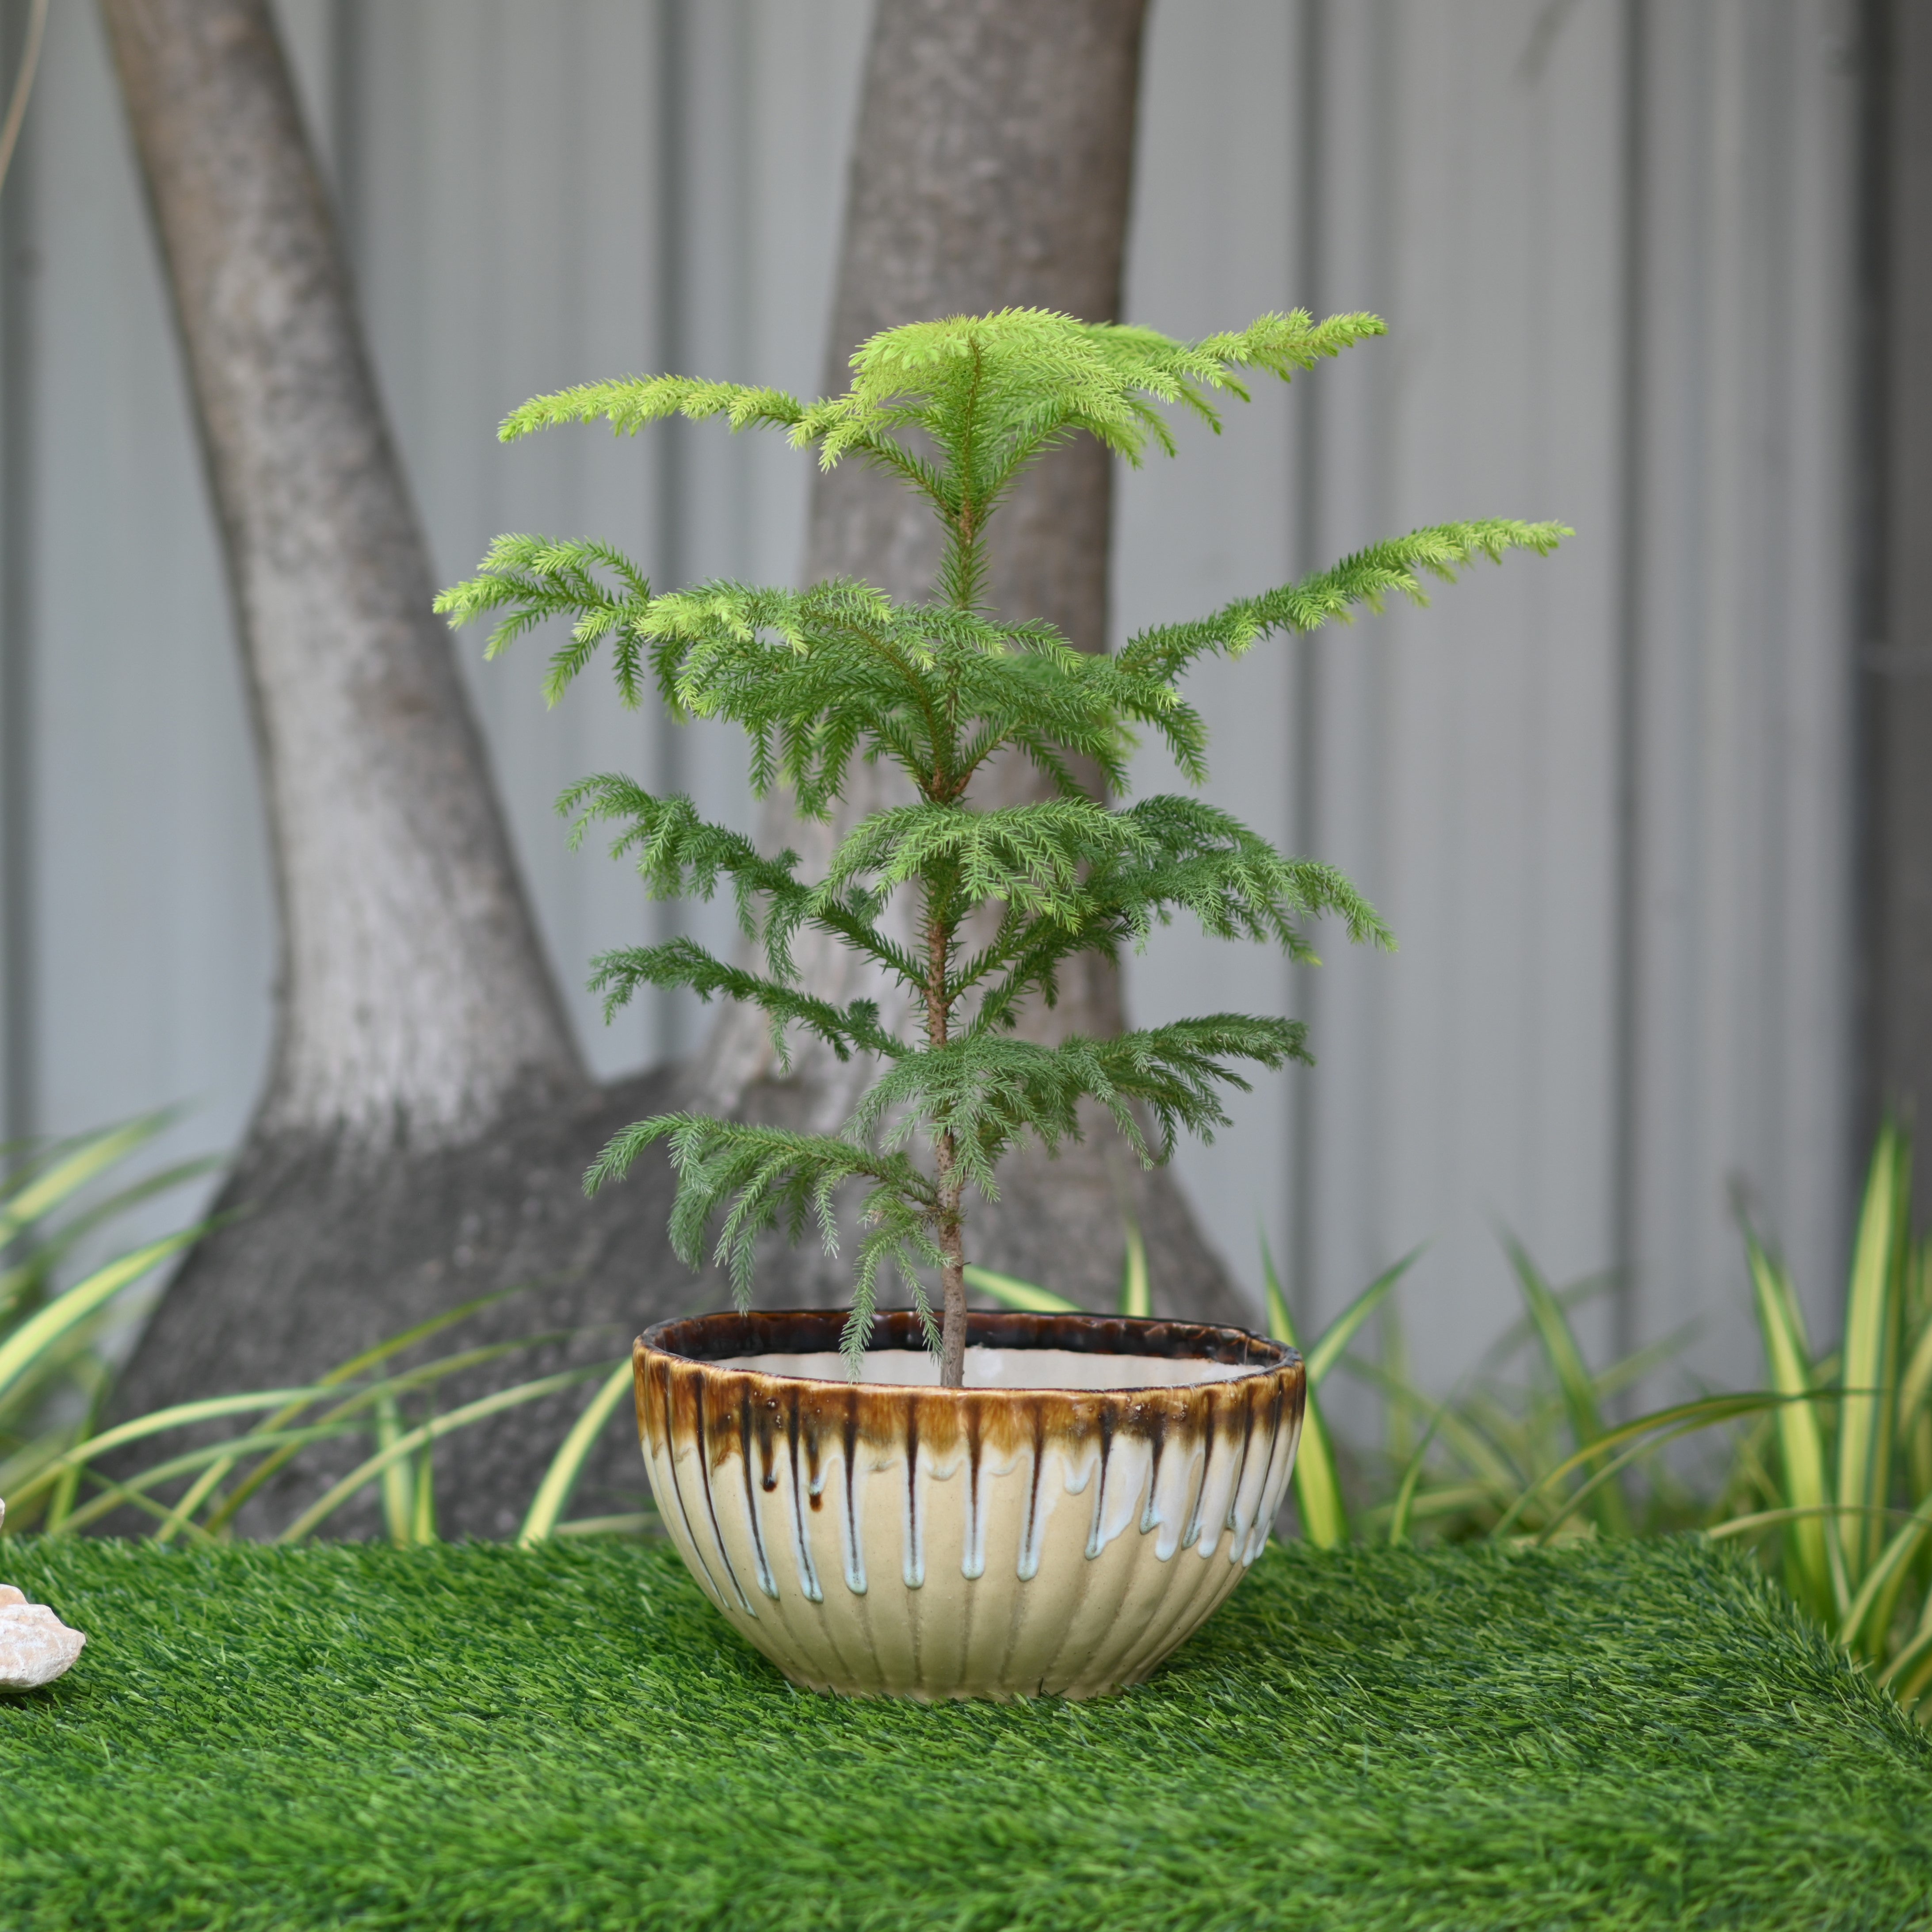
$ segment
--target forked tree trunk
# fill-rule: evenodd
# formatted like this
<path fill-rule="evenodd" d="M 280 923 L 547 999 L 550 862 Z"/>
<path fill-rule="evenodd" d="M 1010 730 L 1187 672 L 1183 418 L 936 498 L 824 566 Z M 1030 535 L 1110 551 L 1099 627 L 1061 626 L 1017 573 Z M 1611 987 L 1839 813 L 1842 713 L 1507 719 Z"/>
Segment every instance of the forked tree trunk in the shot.
<path fill-rule="evenodd" d="M 376 394 L 333 226 L 265 0 L 100 0 L 164 253 L 224 542 L 270 815 L 284 938 L 277 1053 L 265 1098 L 220 1204 L 237 1217 L 200 1244 L 165 1297 L 118 1392 L 122 1414 L 218 1390 L 299 1384 L 375 1341 L 476 1294 L 523 1288 L 466 1330 L 465 1340 L 569 1331 L 518 1364 L 526 1374 L 616 1353 L 647 1321 L 718 1298 L 668 1253 L 668 1172 L 657 1162 L 586 1204 L 578 1176 L 614 1127 L 700 1087 L 734 1106 L 838 1115 L 850 1090 L 816 1060 L 790 1083 L 772 1081 L 758 1022 L 728 1016 L 698 1067 L 596 1089 L 572 1048 L 517 879 L 446 633 L 429 612 L 431 574 Z M 880 0 L 868 68 L 833 342 L 920 315 L 1028 302 L 1109 316 L 1118 303 L 1143 0 Z M 1109 1132 L 1040 1178 L 1021 1162 L 999 1217 L 976 1230 L 976 1258 L 1103 1299 L 1118 1278 L 1126 1209 L 1147 1237 L 1159 1306 L 1232 1314 L 1226 1282 L 1164 1177 L 1142 1178 Z M 1053 458 L 1000 514 L 995 595 L 1003 610 L 1050 618 L 1088 649 L 1103 641 L 1109 476 L 1104 458 L 1083 447 Z M 580 1396 L 566 1396 L 460 1439 L 437 1474 L 443 1532 L 497 1535 L 511 1529 Z M 810 569 L 863 574 L 903 595 L 924 590 L 934 552 L 922 516 L 850 467 L 814 496 Z M 620 1421 L 593 1462 L 577 1508 L 590 1514 L 626 1505 L 643 1487 L 634 1442 Z M 1118 1026 L 1118 987 L 1103 973 L 1070 986 L 1057 1025 Z M 772 1258 L 766 1303 L 841 1292 L 809 1252 Z M 244 1531 L 284 1522 L 316 1478 L 290 1477 L 250 1508 Z"/>
<path fill-rule="evenodd" d="M 1030 305 L 1107 321 L 1119 315 L 1146 0 L 878 0 L 861 98 L 824 384 L 826 394 L 848 386 L 851 348 L 880 329 L 924 318 Z M 1155 1304 L 1161 1311 L 1240 1320 L 1241 1307 L 1168 1172 L 1145 1172 L 1102 1112 L 1087 1109 L 1087 1139 L 1049 1162 L 1018 1154 L 1005 1164 L 999 1203 L 970 1208 L 968 1259 L 1054 1286 L 1089 1306 L 1108 1306 L 1118 1286 L 1130 1217 L 1147 1241 Z M 1084 437 L 1052 453 L 1030 471 L 989 526 L 992 605 L 1014 620 L 1046 619 L 1082 650 L 1106 649 L 1112 461 L 1097 443 Z M 925 503 L 884 475 L 850 461 L 814 479 L 806 576 L 854 576 L 908 599 L 929 596 L 940 553 L 938 526 Z M 707 1106 L 828 1129 L 844 1119 L 869 1070 L 813 1045 L 797 1050 L 789 1076 L 779 1074 L 763 1015 L 743 1008 L 721 1018 L 700 1061 L 699 1093 Z M 1121 1030 L 1118 973 L 1091 955 L 1070 962 L 1054 1009 L 1029 1012 L 1022 1030 L 1042 1040 Z M 824 860 L 840 831 L 892 796 L 890 776 L 862 769 L 836 826 L 801 825 L 777 798 L 765 814 L 765 838 Z M 842 1000 L 867 994 L 890 1007 L 904 998 L 834 944 L 800 948 L 814 989 Z M 980 803 L 1013 803 L 1044 794 L 1030 765 L 1015 760 L 974 791 Z M 784 1263 L 806 1298 L 837 1292 L 840 1266 L 803 1250 Z"/>

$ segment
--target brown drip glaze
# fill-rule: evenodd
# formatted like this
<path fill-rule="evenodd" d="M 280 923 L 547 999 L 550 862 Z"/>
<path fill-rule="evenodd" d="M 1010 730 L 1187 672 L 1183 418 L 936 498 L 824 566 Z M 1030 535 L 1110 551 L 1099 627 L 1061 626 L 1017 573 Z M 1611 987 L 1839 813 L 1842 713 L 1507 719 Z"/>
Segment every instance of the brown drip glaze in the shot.
<path fill-rule="evenodd" d="M 848 1478 L 857 1441 L 883 1450 L 902 1444 L 909 1429 L 933 1454 L 1014 1455 L 1041 1436 L 1096 1430 L 1162 1442 L 1170 1432 L 1246 1438 L 1253 1430 L 1256 1384 L 1265 1377 L 1300 1411 L 1304 1376 L 1294 1350 L 1244 1331 L 1166 1321 L 975 1313 L 969 1318 L 968 1345 L 1196 1359 L 1252 1366 L 1253 1376 L 1168 1388 L 1068 1390 L 1027 1388 L 941 1389 L 814 1380 L 724 1366 L 728 1358 L 833 1352 L 843 1317 L 836 1311 L 714 1316 L 661 1323 L 639 1337 L 634 1348 L 641 1379 L 646 1359 L 664 1376 L 669 1408 L 665 1425 L 686 1436 L 700 1426 L 714 1466 L 752 1440 L 746 1418 L 756 1411 L 763 1469 L 775 1467 L 770 1444 L 779 1420 L 814 1442 L 820 1431 L 835 1428 L 846 1438 Z M 910 1313 L 882 1315 L 874 1324 L 874 1347 L 918 1348 L 924 1344 Z M 1293 1394 L 1277 1372 L 1292 1366 Z"/>
<path fill-rule="evenodd" d="M 711 1469 L 724 1458 L 715 1458 L 708 1452 L 704 1404 L 701 1402 L 694 1406 L 693 1420 L 696 1434 L 698 1471 L 704 1490 L 707 1513 L 713 1537 L 728 1579 L 742 1609 L 751 1611 L 750 1599 L 738 1580 L 725 1549 L 711 1483 Z"/>
<path fill-rule="evenodd" d="M 809 1507 L 815 1511 L 822 1509 L 823 1500 L 819 1430 L 814 1426 L 804 1431 L 804 1442 L 806 1459 L 806 1485 Z M 796 1405 L 790 1408 L 788 1420 L 794 1447 L 795 1484 L 796 1447 L 800 1438 L 801 1418 Z"/>
<path fill-rule="evenodd" d="M 919 1521 L 918 1456 L 920 1442 L 920 1411 L 916 1392 L 908 1392 L 904 1399 L 905 1415 L 903 1432 L 908 1493 L 908 1529 L 906 1546 L 909 1552 L 921 1548 Z M 916 1587 L 922 1580 L 922 1573 L 918 1578 L 909 1574 L 905 1578 L 908 1587 Z"/>
<path fill-rule="evenodd" d="M 1162 1456 L 1166 1444 L 1167 1420 L 1165 1412 L 1156 1412 L 1147 1436 L 1150 1445 L 1150 1461 L 1148 1486 L 1148 1499 L 1138 1528 L 1143 1534 L 1150 1533 L 1156 1526 L 1155 1513 Z"/>
<path fill-rule="evenodd" d="M 757 1439 L 762 1489 L 768 1493 L 776 1490 L 778 1482 L 776 1456 L 776 1418 L 781 1405 L 775 1398 L 767 1398 L 757 1409 L 754 1424 Z M 788 1433 L 791 1419 L 790 1411 L 787 1418 Z M 746 1444 L 748 1462 L 749 1445 Z"/>
<path fill-rule="evenodd" d="M 845 1320 L 843 1311 L 795 1311 L 668 1322 L 640 1336 L 633 1350 L 640 1426 L 667 1524 L 704 1588 L 734 1624 L 796 1682 L 851 1691 L 926 1696 L 1095 1695 L 1139 1678 L 1221 1602 L 1261 1549 L 1289 1472 L 1306 1390 L 1305 1366 L 1294 1349 L 1238 1330 L 1127 1318 L 973 1315 L 970 1345 L 1128 1358 L 1196 1361 L 1232 1367 L 1226 1379 L 1086 1388 L 862 1384 L 739 1366 L 745 1358 L 831 1354 Z M 881 1316 L 870 1340 L 878 1351 L 922 1349 L 915 1316 Z M 833 1525 L 820 1515 L 842 1448 Z M 1135 1613 L 1124 1625 L 1111 1610 L 1132 1601 Z"/>

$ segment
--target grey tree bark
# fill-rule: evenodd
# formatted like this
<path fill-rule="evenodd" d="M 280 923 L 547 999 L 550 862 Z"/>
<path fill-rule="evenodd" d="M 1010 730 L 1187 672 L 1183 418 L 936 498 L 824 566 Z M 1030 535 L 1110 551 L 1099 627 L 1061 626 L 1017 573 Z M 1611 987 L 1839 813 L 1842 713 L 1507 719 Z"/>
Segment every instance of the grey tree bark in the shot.
<path fill-rule="evenodd" d="M 658 1298 L 637 1291 L 638 1260 L 665 1253 L 662 1175 L 600 1209 L 586 1209 L 578 1178 L 604 1136 L 657 1090 L 599 1094 L 578 1056 L 529 914 L 446 628 L 434 615 L 429 560 L 376 392 L 340 246 L 266 0 L 102 0 L 101 8 L 163 251 L 224 544 L 270 823 L 283 936 L 274 1060 L 263 1099 L 220 1203 L 236 1219 L 200 1243 L 164 1299 L 116 1397 L 125 1414 L 215 1390 L 295 1383 L 456 1301 L 521 1280 L 538 1284 L 485 1319 L 482 1335 L 574 1330 L 527 1364 L 530 1372 L 620 1348 L 640 1322 L 684 1304 L 694 1285 L 661 1270 Z M 466 1450 L 458 1480 L 443 1483 L 446 1528 L 500 1533 L 577 1399 L 567 1397 Z M 262 1497 L 251 1526 L 284 1518 L 301 1478 Z"/>
<path fill-rule="evenodd" d="M 378 403 L 333 225 L 274 31 L 261 0 L 103 0 L 103 11 L 164 253 L 244 648 L 284 934 L 276 1061 L 257 1131 L 332 1135 L 372 1152 L 468 1139 L 497 1117 L 512 1094 L 580 1090 L 586 1081 L 526 908 L 446 631 L 433 615 L 428 558 Z"/>
<path fill-rule="evenodd" d="M 861 96 L 824 387 L 829 394 L 847 386 L 846 356 L 881 328 L 932 316 L 1034 305 L 1103 321 L 1119 315 L 1146 0 L 878 0 Z M 1167 1172 L 1144 1172 L 1110 1122 L 1093 1109 L 1084 1142 L 1052 1161 L 1010 1161 L 998 1204 L 973 1208 L 969 1259 L 1057 1287 L 1088 1306 L 1106 1306 L 1119 1283 L 1130 1216 L 1147 1241 L 1156 1304 L 1161 1312 L 1240 1321 L 1244 1309 Z M 1014 620 L 1048 620 L 1082 650 L 1106 649 L 1112 472 L 1106 453 L 1085 439 L 1057 450 L 1031 472 L 990 526 L 993 606 Z M 880 473 L 850 464 L 815 478 L 811 506 L 806 576 L 855 576 L 908 599 L 928 594 L 940 551 L 936 524 L 924 505 Z M 698 1069 L 699 1096 L 707 1106 L 828 1129 L 846 1118 L 868 1070 L 804 1048 L 782 1077 L 762 1016 L 747 1009 L 720 1020 Z M 1067 976 L 1056 1007 L 1029 1014 L 1022 1028 L 1040 1040 L 1120 1030 L 1123 1017 L 1118 973 L 1090 957 Z M 766 814 L 766 840 L 824 860 L 844 826 L 886 798 L 888 776 L 865 773 L 836 826 L 800 824 L 778 798 Z M 902 996 L 827 941 L 800 956 L 816 988 L 842 1000 L 865 994 L 890 1010 Z M 784 1263 L 802 1298 L 837 1292 L 837 1265 L 803 1252 Z M 981 802 L 1008 803 L 1040 794 L 1031 768 L 1017 760 L 993 774 Z"/>

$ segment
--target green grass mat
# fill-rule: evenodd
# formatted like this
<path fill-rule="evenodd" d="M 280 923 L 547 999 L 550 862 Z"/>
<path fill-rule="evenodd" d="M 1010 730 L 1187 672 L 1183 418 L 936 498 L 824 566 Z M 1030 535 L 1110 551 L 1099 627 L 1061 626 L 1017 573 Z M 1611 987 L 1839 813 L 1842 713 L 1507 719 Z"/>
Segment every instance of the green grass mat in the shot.
<path fill-rule="evenodd" d="M 1932 1924 L 1932 1743 L 1862 1682 L 1744 1562 L 1702 1544 L 1576 1545 L 1561 1552 L 1270 1552 L 1220 1614 L 1148 1685 L 1100 1704 L 924 1708 L 796 1693 L 711 1614 L 666 1548 L 332 1546 L 182 1552 L 82 1540 L 0 1544 L 0 1572 L 91 1634 L 80 1663 L 56 1686 L 0 1704 L 0 1928 L 1325 1928 L 1902 1927 Z"/>

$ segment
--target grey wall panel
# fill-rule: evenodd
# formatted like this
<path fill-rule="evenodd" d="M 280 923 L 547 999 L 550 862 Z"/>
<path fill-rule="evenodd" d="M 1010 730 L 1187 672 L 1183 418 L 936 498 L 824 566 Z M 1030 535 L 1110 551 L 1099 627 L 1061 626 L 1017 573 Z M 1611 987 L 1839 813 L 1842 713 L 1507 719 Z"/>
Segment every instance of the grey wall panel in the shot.
<path fill-rule="evenodd" d="M 663 582 L 722 574 L 789 577 L 796 568 L 809 459 L 706 424 L 616 441 L 603 429 L 554 431 L 506 450 L 493 437 L 500 416 L 528 394 L 590 378 L 679 366 L 814 388 L 820 363 L 850 98 L 866 16 L 856 6 L 827 14 L 830 33 L 802 33 L 794 10 L 740 4 L 646 7 L 592 0 L 544 8 L 422 0 L 422 4 L 362 10 L 351 69 L 360 136 L 350 219 L 376 355 L 441 572 L 468 572 L 490 538 L 506 529 L 599 536 L 626 550 Z M 693 791 L 716 816 L 746 818 L 742 756 L 734 736 L 703 728 L 672 734 L 652 710 L 626 714 L 598 673 L 549 712 L 542 703 L 538 644 L 485 666 L 476 636 L 460 646 L 552 956 L 593 1064 L 611 1073 L 686 1048 L 704 1019 L 688 1007 L 639 1005 L 608 1028 L 582 985 L 592 954 L 664 928 L 631 877 L 593 847 L 568 854 L 552 800 L 578 775 L 615 767 Z M 676 916 L 728 944 L 722 908 Z M 683 145 L 668 156 L 662 132 L 668 112 Z"/>
<path fill-rule="evenodd" d="M 1204 334 L 1297 303 L 1295 28 L 1294 10 L 1262 3 L 1152 12 L 1125 302 L 1126 318 L 1184 336 Z M 1229 403 L 1220 436 L 1192 422 L 1177 423 L 1178 458 L 1150 454 L 1144 468 L 1122 476 L 1117 494 L 1112 622 L 1116 634 L 1194 615 L 1282 581 L 1294 571 L 1295 419 L 1305 400 L 1300 380 L 1285 392 L 1270 382 L 1249 406 Z M 1211 731 L 1212 794 L 1273 838 L 1286 837 L 1292 820 L 1292 647 L 1264 643 L 1240 665 L 1207 668 L 1190 686 Z M 1240 1279 L 1257 1287 L 1261 1234 L 1279 1256 L 1288 1252 L 1292 1224 L 1285 1186 L 1288 1096 L 1284 1078 L 1263 1076 L 1254 1094 L 1233 1100 L 1234 1124 L 1210 1148 L 1188 1148 L 1181 1168 Z M 1127 967 L 1128 999 L 1136 1020 L 1216 1010 L 1282 1011 L 1292 995 L 1287 968 L 1261 950 L 1216 943 L 1177 929 L 1162 934 Z M 1137 790 L 1178 789 L 1180 782 L 1163 754 L 1151 752 L 1136 767 Z"/>
<path fill-rule="evenodd" d="M 31 122 L 33 256 L 7 272 L 28 274 L 33 322 L 28 436 L 34 464 L 30 554 L 25 556 L 32 730 L 26 748 L 32 824 L 29 1117 L 20 1126 L 66 1132 L 168 1102 L 196 1107 L 182 1137 L 203 1147 L 231 1142 L 250 1106 L 268 1042 L 273 941 L 268 868 L 250 746 L 218 552 L 155 252 L 92 8 L 53 8 Z"/>
<path fill-rule="evenodd" d="M 1644 150 L 1633 156 L 1624 8 L 1307 2 L 1293 21 L 1214 6 L 1158 18 L 1150 85 L 1149 169 L 1137 213 L 1131 314 L 1186 328 L 1247 314 L 1255 276 L 1282 278 L 1263 300 L 1384 313 L 1393 334 L 1316 374 L 1274 423 L 1276 473 L 1226 446 L 1198 471 L 1150 470 L 1124 493 L 1123 602 L 1197 607 L 1268 580 L 1252 492 L 1279 506 L 1274 552 L 1310 565 L 1417 522 L 1486 512 L 1561 517 L 1579 532 L 1556 558 L 1480 571 L 1423 612 L 1396 612 L 1300 646 L 1274 645 L 1197 680 L 1217 730 L 1219 793 L 1294 844 L 1346 865 L 1393 921 L 1402 950 L 1378 958 L 1329 943 L 1327 964 L 1285 992 L 1269 970 L 1179 933 L 1162 935 L 1133 976 L 1138 1011 L 1150 1018 L 1240 994 L 1305 1012 L 1322 1064 L 1258 1092 L 1230 1146 L 1183 1157 L 1192 1186 L 1252 1283 L 1257 1212 L 1295 1263 L 1293 1288 L 1311 1313 L 1327 1312 L 1401 1252 L 1429 1243 L 1406 1304 L 1418 1354 L 1443 1379 L 1468 1364 L 1513 1311 L 1498 1232 L 1518 1233 L 1552 1274 L 1572 1278 L 1629 1259 L 1622 1328 L 1632 1338 L 1702 1318 L 1703 1366 L 1751 1374 L 1730 1192 L 1742 1182 L 1812 1282 L 1836 1267 L 1844 1239 L 1844 578 L 1838 524 L 1846 400 L 1826 345 L 1844 323 L 1847 82 L 1833 11 L 1820 5 L 1658 9 L 1637 82 Z M 1633 571 L 1640 603 L 1635 825 L 1619 813 L 1623 599 Z M 1628 436 L 1621 322 L 1631 234 L 1642 250 L 1642 439 Z M 1620 880 L 1635 837 L 1636 999 L 1619 998 Z M 1623 461 L 1641 448 L 1642 530 L 1624 530 Z M 1238 94 L 1262 75 L 1289 114 L 1256 115 Z M 1639 1150 L 1634 1199 L 1619 1199 L 1618 1136 Z M 1275 184 L 1285 123 L 1304 180 Z M 1227 126 L 1261 179 L 1228 170 Z M 1589 1322 L 1606 1344 L 1619 1298 L 1608 1296 Z M 1624 200 L 1634 159 L 1644 198 L 1633 229 Z M 1202 104 L 1234 85 L 1219 122 Z"/>
<path fill-rule="evenodd" d="M 1346 866 L 1394 924 L 1402 950 L 1378 956 L 1324 934 L 1326 964 L 1296 989 L 1321 1064 L 1281 1076 L 1253 1138 L 1273 1142 L 1262 1171 L 1307 1176 L 1305 1198 L 1274 1189 L 1280 1246 L 1300 1264 L 1296 1291 L 1311 1311 L 1331 1308 L 1402 1250 L 1430 1241 L 1409 1306 L 1432 1361 L 1460 1364 L 1506 1315 L 1509 1293 L 1491 1221 L 1510 1224 L 1558 1271 L 1599 1266 L 1606 1256 L 1612 772 L 1609 764 L 1616 523 L 1612 283 L 1618 194 L 1615 20 L 1586 12 L 1531 74 L 1522 65 L 1538 8 L 1328 8 L 1313 22 L 1312 148 L 1323 164 L 1313 220 L 1271 300 L 1383 313 L 1392 333 L 1303 379 L 1289 463 L 1306 502 L 1272 489 L 1280 564 L 1328 562 L 1372 537 L 1462 514 L 1558 515 L 1582 532 L 1558 558 L 1479 571 L 1422 613 L 1393 612 L 1304 644 L 1312 718 L 1291 716 L 1292 643 L 1262 646 L 1256 662 L 1203 673 L 1221 720 L 1221 788 L 1297 845 Z M 1246 261 L 1247 250 L 1223 249 L 1205 265 L 1178 259 L 1143 202 L 1136 253 L 1135 315 L 1154 322 L 1161 290 Z M 1193 992 L 1200 944 L 1166 939 L 1137 982 L 1147 1011 Z M 1218 462 L 1188 482 L 1151 474 L 1130 494 L 1202 490 L 1192 515 L 1211 527 L 1244 494 Z M 1297 200 L 1286 173 L 1268 184 L 1274 236 L 1288 234 Z M 1284 766 L 1312 758 L 1312 810 L 1294 814 Z M 1219 1152 L 1189 1162 L 1198 1194 L 1219 1189 Z M 1190 206 L 1210 188 L 1204 172 L 1174 199 Z M 1211 574 L 1199 550 L 1171 574 Z M 1224 576 L 1221 596 L 1269 579 Z M 1312 1142 L 1298 1164 L 1290 1144 L 1298 1124 Z M 1155 570 L 1146 533 L 1127 552 Z M 1300 51 L 1292 40 L 1276 56 L 1280 76 Z M 1229 1256 L 1252 1278 L 1252 1252 Z"/>
<path fill-rule="evenodd" d="M 1648 304 L 1656 323 L 1644 366 L 1640 746 L 1643 782 L 1638 830 L 1637 1246 L 1648 1321 L 1697 1313 L 1741 1336 L 1727 1192 L 1748 1192 L 1816 1305 L 1843 1268 L 1849 900 L 1844 490 L 1843 344 L 1850 320 L 1846 130 L 1853 83 L 1826 8 L 1752 4 L 1654 10 L 1646 59 L 1651 133 L 1644 182 Z"/>
<path fill-rule="evenodd" d="M 1325 934 L 1318 974 L 1172 931 L 1132 965 L 1130 994 L 1143 1018 L 1217 1004 L 1304 1013 L 1322 1064 L 1260 1084 L 1218 1147 L 1184 1155 L 1187 1184 L 1251 1287 L 1262 1228 L 1316 1317 L 1412 1244 L 1430 1242 L 1406 1306 L 1431 1378 L 1453 1376 L 1514 1310 L 1496 1229 L 1514 1228 L 1559 1276 L 1632 1260 L 1627 1333 L 1711 1316 L 1705 1366 L 1750 1376 L 1726 1189 L 1742 1183 L 1816 1294 L 1844 1246 L 1846 976 L 1843 337 L 1851 191 L 1842 22 L 1827 1 L 1196 0 L 1154 9 L 1126 312 L 1190 333 L 1291 304 L 1379 310 L 1393 331 L 1123 481 L 1114 627 L 1199 611 L 1415 523 L 1485 512 L 1560 516 L 1579 533 L 1556 559 L 1482 569 L 1434 603 L 1202 671 L 1195 688 L 1215 734 L 1216 795 L 1287 844 L 1348 866 L 1394 922 L 1402 949 L 1381 957 Z M 338 184 L 375 355 L 439 572 L 453 578 L 508 527 L 608 536 L 666 580 L 796 572 L 809 467 L 794 452 L 702 424 L 625 442 L 586 429 L 501 448 L 494 425 L 523 396 L 588 376 L 666 365 L 817 388 L 866 0 L 286 0 L 283 11 L 317 139 Z M 32 703 L 10 788 L 31 815 L 13 1034 L 32 1042 L 19 1124 L 62 1130 L 186 1096 L 202 1144 L 238 1132 L 262 1072 L 274 958 L 267 866 L 228 617 L 160 284 L 92 10 L 58 8 L 9 220 L 34 252 L 8 257 L 10 382 L 32 489 L 9 498 L 10 680 Z M 566 854 L 550 801 L 569 778 L 612 765 L 691 788 L 716 815 L 748 814 L 738 742 L 624 712 L 596 680 L 547 712 L 533 646 L 487 667 L 466 637 L 463 656 L 553 961 L 596 1065 L 615 1072 L 688 1046 L 704 1016 L 668 1000 L 604 1027 L 580 986 L 589 955 L 673 920 L 600 855 Z"/>

